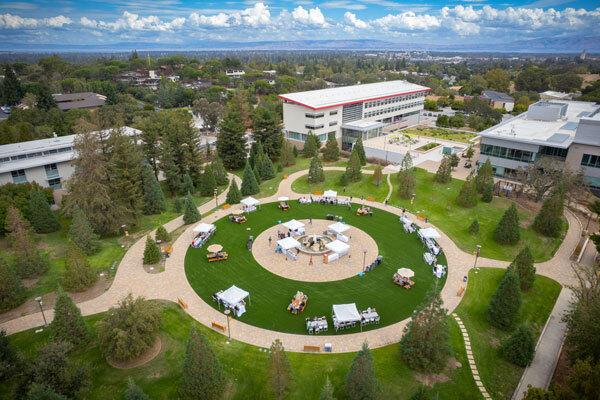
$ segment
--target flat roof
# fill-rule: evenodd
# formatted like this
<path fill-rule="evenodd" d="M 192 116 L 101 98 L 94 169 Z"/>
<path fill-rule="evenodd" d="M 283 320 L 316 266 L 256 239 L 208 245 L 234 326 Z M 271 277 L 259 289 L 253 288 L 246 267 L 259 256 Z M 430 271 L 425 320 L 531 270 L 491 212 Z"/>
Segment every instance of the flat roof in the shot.
<path fill-rule="evenodd" d="M 59 109 L 64 111 L 66 110 L 84 108 L 95 108 L 104 105 L 106 101 L 106 96 L 91 92 L 83 92 L 79 93 L 55 94 L 52 95 Z"/>
<path fill-rule="evenodd" d="M 492 138 L 552 147 L 565 148 L 569 147 L 573 141 L 580 120 L 591 115 L 598 110 L 600 106 L 592 102 L 568 101 L 563 100 L 555 102 L 551 100 L 547 100 L 542 103 L 566 104 L 567 106 L 565 117 L 557 120 L 547 121 L 528 119 L 528 111 L 481 132 L 480 136 L 486 138 Z M 591 118 L 596 118 L 597 114 Z"/>
<path fill-rule="evenodd" d="M 381 99 L 407 94 L 430 91 L 430 88 L 408 82 L 404 80 L 389 81 L 323 89 L 310 91 L 291 93 L 279 95 L 278 97 L 286 101 L 307 107 L 315 110 Z"/>
<path fill-rule="evenodd" d="M 381 127 L 385 126 L 385 124 L 381 122 L 366 120 L 362 119 L 364 120 L 359 120 L 346 123 L 342 125 L 342 128 L 352 129 L 355 130 L 364 131 Z"/>

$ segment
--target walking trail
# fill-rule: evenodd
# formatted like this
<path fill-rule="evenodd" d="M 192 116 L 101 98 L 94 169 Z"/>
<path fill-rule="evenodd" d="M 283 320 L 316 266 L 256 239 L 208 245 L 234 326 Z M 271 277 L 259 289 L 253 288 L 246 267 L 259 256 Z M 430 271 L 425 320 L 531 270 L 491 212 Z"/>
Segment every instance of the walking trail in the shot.
<path fill-rule="evenodd" d="M 190 225 L 173 244 L 172 254 L 166 261 L 164 273 L 147 274 L 142 265 L 145 236 L 132 245 L 121 261 L 111 287 L 100 296 L 78 304 L 83 315 L 90 315 L 106 311 L 129 293 L 151 299 L 158 299 L 176 302 L 181 298 L 188 306 L 186 311 L 199 322 L 210 327 L 213 321 L 226 326 L 226 316 L 202 300 L 187 281 L 184 268 L 184 258 L 189 245 L 194 236 L 192 229 L 194 225 Z M 235 319 L 230 320 L 230 334 L 233 339 L 261 347 L 269 347 L 275 339 L 279 339 L 287 351 L 302 352 L 306 345 L 323 347 L 325 343 L 330 343 L 334 352 L 356 352 L 366 340 L 372 349 L 399 342 L 409 318 L 394 324 L 366 332 L 332 336 L 299 335 L 272 331 L 247 324 Z M 464 286 L 463 277 L 468 275 L 475 256 L 461 250 L 443 231 L 439 230 L 441 237 L 438 241 L 446 256 L 448 265 L 447 281 L 441 292 L 442 301 L 449 312 L 453 312 L 463 298 L 457 293 Z M 552 259 L 535 265 L 538 273 L 551 278 L 564 285 L 573 284 L 574 279 L 569 258 L 577 245 L 581 234 L 581 225 L 573 214 L 565 212 L 569 228 L 562 244 Z M 558 322 L 568 303 L 569 294 L 563 289 L 551 317 L 554 323 L 547 326 L 540 338 L 537 348 L 554 352 L 562 343 L 564 331 Z M 539 350 L 531 367 L 527 369 L 519 388 L 530 383 L 537 384 L 541 381 L 538 377 L 548 380 L 554 368 L 550 368 L 559 353 L 541 355 Z M 0 328 L 11 334 L 43 325 L 42 314 L 34 313 L 2 323 Z M 291 184 L 301 176 L 307 174 L 307 169 L 292 174 L 281 182 L 276 193 L 260 200 L 264 203 L 275 202 L 279 196 L 286 196 L 293 200 L 303 196 L 292 191 Z M 212 201 L 198 207 L 204 222 L 214 222 L 230 213 L 231 209 L 214 209 Z M 393 206 L 373 201 L 363 201 L 368 206 L 401 216 L 401 210 Z M 480 258 L 479 266 L 506 268 L 509 262 Z M 184 225 L 181 216 L 164 225 L 169 232 Z M 434 226 L 406 213 L 421 227 Z M 386 180 L 390 188 L 386 200 L 391 195 L 392 189 L 389 172 Z M 217 197 L 219 204 L 224 203 L 227 194 L 223 193 Z M 53 319 L 53 310 L 47 310 L 46 317 L 49 321 Z M 328 167 L 324 170 L 345 170 L 340 167 Z M 541 361 L 541 356 L 552 359 Z M 240 179 L 231 175 L 239 183 Z M 363 171 L 368 174 L 373 171 Z"/>

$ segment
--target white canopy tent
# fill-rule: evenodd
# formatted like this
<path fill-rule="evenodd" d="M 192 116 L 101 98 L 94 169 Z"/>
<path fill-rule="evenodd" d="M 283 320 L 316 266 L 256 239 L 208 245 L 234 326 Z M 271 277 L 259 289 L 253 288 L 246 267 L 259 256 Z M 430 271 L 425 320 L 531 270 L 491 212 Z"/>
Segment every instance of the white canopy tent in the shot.
<path fill-rule="evenodd" d="M 424 228 L 419 230 L 419 236 L 426 239 L 437 239 L 441 237 L 440 233 L 434 228 L 430 227 L 428 228 Z"/>
<path fill-rule="evenodd" d="M 234 285 L 222 292 L 217 294 L 217 297 L 227 306 L 234 306 L 239 303 L 246 298 L 249 297 L 249 292 L 245 291 L 246 290 L 241 289 Z"/>
<path fill-rule="evenodd" d="M 282 202 L 289 201 L 289 197 L 285 196 L 280 196 L 279 198 L 278 196 L 278 201 Z"/>
<path fill-rule="evenodd" d="M 414 277 L 414 271 L 408 268 L 400 268 L 397 270 L 397 274 L 408 278 Z"/>
<path fill-rule="evenodd" d="M 241 203 L 245 206 L 250 207 L 256 206 L 256 205 L 260 204 L 260 201 L 252 197 L 248 197 L 246 198 L 241 200 L 240 203 Z"/>
<path fill-rule="evenodd" d="M 299 230 L 305 226 L 305 224 L 301 222 L 294 219 L 291 220 L 286 222 L 282 224 L 285 227 L 293 231 Z"/>
<path fill-rule="evenodd" d="M 341 234 L 347 231 L 350 227 L 350 226 L 342 222 L 337 222 L 333 224 L 328 226 L 328 230 L 336 234 Z"/>
<path fill-rule="evenodd" d="M 323 197 L 328 198 L 336 198 L 337 196 L 337 192 L 332 190 L 326 190 L 323 195 Z"/>
<path fill-rule="evenodd" d="M 326 243 L 326 248 L 340 255 L 344 255 L 348 253 L 350 246 L 347 244 L 339 240 L 335 240 L 327 244 Z"/>
<path fill-rule="evenodd" d="M 286 238 L 279 240 L 276 242 L 283 250 L 287 250 L 300 247 L 301 243 L 291 237 L 286 237 Z"/>
<path fill-rule="evenodd" d="M 357 322 L 361 322 L 361 316 L 358 311 L 355 302 L 350 304 L 345 304 L 333 305 L 333 314 L 339 323 Z"/>
<path fill-rule="evenodd" d="M 203 223 L 201 223 L 199 224 L 193 228 L 193 232 L 198 233 L 208 233 L 216 229 L 215 225 L 211 224 Z"/>

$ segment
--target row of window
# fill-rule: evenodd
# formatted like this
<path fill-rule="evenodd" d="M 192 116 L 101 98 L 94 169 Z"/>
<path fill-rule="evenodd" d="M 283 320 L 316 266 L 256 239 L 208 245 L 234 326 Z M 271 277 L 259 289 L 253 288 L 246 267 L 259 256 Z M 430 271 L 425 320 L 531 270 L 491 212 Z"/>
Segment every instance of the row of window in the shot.
<path fill-rule="evenodd" d="M 54 154 L 71 151 L 74 149 L 71 147 L 65 147 L 63 148 L 53 149 L 41 152 L 37 152 L 24 154 L 14 155 L 16 156 L 6 157 L 0 158 L 0 163 L 11 161 L 20 160 L 30 158 L 35 158 L 44 156 Z"/>
<path fill-rule="evenodd" d="M 422 101 L 416 101 L 418 102 L 413 102 L 392 107 L 366 112 L 364 117 L 367 118 L 384 114 L 414 107 L 423 104 Z"/>
<path fill-rule="evenodd" d="M 292 139 L 304 142 L 307 139 L 308 135 L 306 134 L 292 131 L 288 131 L 286 136 L 290 139 Z M 335 135 L 336 131 L 332 131 L 327 133 L 317 135 L 318 138 L 322 143 L 325 142 L 330 134 Z"/>
<path fill-rule="evenodd" d="M 321 112 L 319 113 L 305 113 L 305 117 L 313 119 L 320 118 L 324 117 L 325 113 Z M 331 116 L 337 115 L 339 111 L 335 110 L 334 111 L 330 111 L 329 114 Z"/>
<path fill-rule="evenodd" d="M 568 149 L 566 148 L 561 148 L 546 146 L 541 146 L 539 149 L 538 154 L 542 156 L 547 156 L 565 159 L 566 158 L 568 153 Z"/>
<path fill-rule="evenodd" d="M 305 127 L 307 129 L 314 130 L 323 128 L 324 126 L 323 124 L 315 125 L 306 124 Z"/>
<path fill-rule="evenodd" d="M 581 165 L 584 166 L 589 167 L 600 168 L 600 156 L 596 155 L 586 154 L 584 154 L 581 161 Z"/>
<path fill-rule="evenodd" d="M 61 189 L 61 180 L 59 176 L 57 165 L 53 163 L 53 164 L 44 165 L 49 186 L 54 189 Z M 28 182 L 25 170 L 21 169 L 19 170 L 15 170 L 11 172 L 13 183 L 19 184 Z"/>
<path fill-rule="evenodd" d="M 365 108 L 370 108 L 400 102 L 402 101 L 424 97 L 424 93 L 416 93 L 412 94 L 397 96 L 384 99 L 367 102 L 363 103 Z"/>
<path fill-rule="evenodd" d="M 491 145 L 487 144 L 481 144 L 481 154 L 502 158 L 514 160 L 524 162 L 532 162 L 534 159 L 534 153 L 529 151 L 525 151 L 523 150 Z"/>

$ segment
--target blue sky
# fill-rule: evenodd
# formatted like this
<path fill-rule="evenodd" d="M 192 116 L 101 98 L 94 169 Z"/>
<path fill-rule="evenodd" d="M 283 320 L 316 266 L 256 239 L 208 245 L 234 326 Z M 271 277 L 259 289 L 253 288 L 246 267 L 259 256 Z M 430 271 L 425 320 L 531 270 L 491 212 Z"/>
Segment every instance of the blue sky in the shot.
<path fill-rule="evenodd" d="M 600 1 L 562 0 L 531 0 L 509 1 L 502 0 L 430 1 L 361 0 L 233 1 L 133 0 L 83 1 L 58 0 L 54 1 L 9 1 L 0 3 L 0 38 L 2 42 L 64 44 L 107 44 L 121 42 L 150 42 L 192 45 L 201 41 L 242 41 L 320 39 L 378 39 L 402 43 L 500 43 L 504 41 L 572 36 L 597 36 L 600 23 Z"/>

